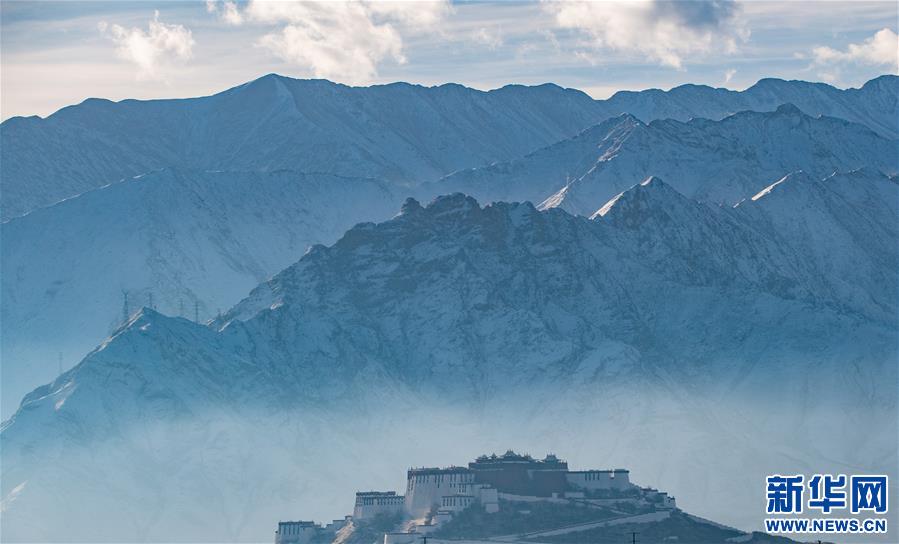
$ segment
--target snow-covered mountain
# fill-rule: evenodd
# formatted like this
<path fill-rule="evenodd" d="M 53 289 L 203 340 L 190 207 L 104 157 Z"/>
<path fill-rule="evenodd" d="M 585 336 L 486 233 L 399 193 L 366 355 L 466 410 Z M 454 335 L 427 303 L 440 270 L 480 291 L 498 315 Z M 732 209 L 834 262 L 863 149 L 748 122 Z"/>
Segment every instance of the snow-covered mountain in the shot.
<path fill-rule="evenodd" d="M 876 281 L 896 275 L 899 185 L 873 169 L 817 180 L 798 173 L 765 184 L 735 207 L 715 207 L 688 199 L 662 180 L 651 178 L 598 205 L 592 219 L 556 209 L 538 211 L 530 203 L 483 206 L 461 194 L 441 197 L 425 207 L 410 199 L 389 222 L 357 224 L 331 247 L 318 245 L 207 327 L 145 309 L 74 368 L 30 394 L 2 430 L 4 536 L 10 540 L 260 540 L 278 517 L 328 518 L 346 510 L 355 486 L 400 488 L 376 475 L 397 473 L 425 455 L 439 464 L 486 449 L 548 450 L 565 443 L 572 464 L 624 466 L 674 494 L 686 510 L 746 529 L 758 527 L 765 473 L 826 471 L 896 474 L 897 283 Z"/>
<path fill-rule="evenodd" d="M 860 88 L 841 90 L 823 83 L 799 81 L 788 81 L 772 78 L 763 79 L 742 92 L 691 84 L 676 87 L 667 92 L 655 89 L 642 91 L 620 91 L 606 101 L 610 111 L 629 112 L 645 122 L 657 119 L 674 119 L 684 121 L 697 117 L 720 119 L 741 111 L 773 111 L 782 104 L 792 103 L 808 114 L 836 117 L 864 124 L 887 138 L 899 138 L 899 76 L 885 75 L 869 81 Z"/>
<path fill-rule="evenodd" d="M 825 84 L 767 79 L 742 92 L 692 85 L 661 91 L 622 92 L 605 101 L 594 101 L 580 91 L 549 85 L 530 87 L 511 85 L 487 93 L 451 84 L 428 88 L 403 83 L 357 88 L 316 80 L 300 80 L 270 75 L 212 96 L 192 99 L 112 102 L 95 98 L 61 110 L 47 118 L 14 118 L 0 124 L 0 156 L 2 163 L 0 218 L 14 217 L 93 188 L 161 168 L 258 171 L 283 169 L 357 177 L 373 177 L 409 184 L 432 180 L 458 170 L 509 160 L 573 135 L 603 120 L 628 112 L 645 122 L 659 119 L 722 118 L 742 110 L 771 111 L 788 101 L 810 115 L 828 115 L 863 123 L 886 137 L 899 137 L 897 96 L 899 92 L 899 77 L 882 76 L 857 89 L 840 90 Z"/>
<path fill-rule="evenodd" d="M 533 87 L 509 86 L 486 93 L 454 84 L 428 88 L 403 83 L 357 88 L 320 80 L 300 80 L 270 75 L 212 96 L 180 100 L 124 101 L 116 103 L 95 99 L 66 108 L 46 118 L 13 118 L 0 125 L 2 160 L 4 164 L 2 218 L 9 218 L 108 183 L 168 167 L 196 170 L 267 171 L 282 169 L 356 177 L 373 177 L 408 185 L 442 176 L 456 170 L 512 158 L 572 135 L 603 118 L 600 106 L 583 92 L 551 85 Z"/>
<path fill-rule="evenodd" d="M 258 173 L 169 169 L 100 188 L 5 223 L 2 230 L 2 346 L 2 414 L 8 418 L 24 393 L 56 376 L 59 366 L 70 367 L 122 322 L 123 291 L 128 291 L 132 305 L 146 305 L 152 292 L 155 305 L 166 313 L 194 317 L 194 304 L 198 304 L 202 321 L 235 304 L 249 289 L 297 259 L 309 244 L 330 243 L 356 222 L 388 219 L 410 192 L 426 200 L 440 193 L 462 191 L 483 200 L 528 201 L 589 216 L 616 194 L 654 174 L 688 197 L 731 204 L 750 196 L 784 175 L 801 170 L 816 179 L 862 167 L 893 173 L 899 168 L 896 141 L 885 139 L 864 126 L 828 117 L 811 117 L 788 105 L 769 113 L 743 112 L 721 120 L 655 121 L 647 125 L 627 114 L 604 121 L 577 135 L 508 162 L 460 172 L 413 189 L 394 182 L 286 172 Z M 261 151 L 234 160 L 251 161 L 265 153 Z M 283 84 L 277 78 L 256 84 Z M 534 90 L 518 89 L 524 96 Z"/>
<path fill-rule="evenodd" d="M 56 377 L 60 363 L 68 369 L 124 322 L 125 295 L 132 311 L 151 302 L 160 311 L 206 322 L 242 298 L 251 288 L 298 259 L 312 243 L 332 243 L 357 221 L 385 219 L 394 213 L 401 200 L 387 183 L 370 179 L 279 171 L 267 173 L 241 172 L 205 172 L 165 169 L 94 190 L 3 224 L 0 271 L 2 278 L 2 392 L 4 417 L 12 414 L 25 392 Z"/>
<path fill-rule="evenodd" d="M 774 472 L 885 472 L 896 475 L 897 183 L 896 125 L 898 77 L 885 76 L 845 92 L 820 84 L 766 80 L 741 93 L 698 86 L 617 95 L 603 102 L 557 86 L 511 86 L 486 93 L 454 85 L 429 88 L 400 84 L 362 88 L 268 76 L 208 98 L 152 101 L 88 101 L 45 118 L 14 118 L 0 125 L 2 272 L 2 411 L 9 415 L 23 392 L 46 380 L 2 427 L 2 540 L 191 541 L 266 539 L 274 518 L 330 517 L 345 511 L 355 486 L 397 488 L 403 483 L 378 479 L 425 457 L 444 464 L 491 449 L 574 450 L 570 460 L 584 466 L 626 466 L 674 494 L 686 509 L 751 530 L 758 521 L 762 475 Z M 485 207 L 462 195 L 442 197 L 424 208 L 412 199 L 391 219 L 408 193 L 422 200 L 458 190 L 489 201 L 529 201 L 539 205 L 499 203 Z M 55 380 L 59 356 L 66 368 L 112 331 L 112 337 Z M 127 320 L 122 314 L 125 292 L 132 310 L 153 303 Z M 364 464 L 369 480 L 352 473 Z"/>
<path fill-rule="evenodd" d="M 529 200 L 543 207 L 562 207 L 573 213 L 589 215 L 611 197 L 651 175 L 659 175 L 684 195 L 709 202 L 734 204 L 759 187 L 760 180 L 777 179 L 790 172 L 801 170 L 816 178 L 867 166 L 889 174 L 899 172 L 899 142 L 879 136 L 865 126 L 830 117 L 811 117 L 792 105 L 782 105 L 773 112 L 741 112 L 719 121 L 696 119 L 690 121 L 660 120 L 645 124 L 628 114 L 601 123 L 568 140 L 559 142 L 523 157 L 482 168 L 460 171 L 427 186 L 432 192 L 461 191 L 486 201 L 507 200 Z"/>

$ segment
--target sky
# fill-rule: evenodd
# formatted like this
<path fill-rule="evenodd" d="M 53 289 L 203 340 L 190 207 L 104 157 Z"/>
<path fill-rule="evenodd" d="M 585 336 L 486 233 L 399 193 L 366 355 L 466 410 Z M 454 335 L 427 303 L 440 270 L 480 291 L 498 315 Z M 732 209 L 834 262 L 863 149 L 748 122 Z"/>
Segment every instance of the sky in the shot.
<path fill-rule="evenodd" d="M 502 2 L 301 2 L 256 0 L 216 1 L 64 2 L 0 0 L 0 118 L 47 114 L 94 96 L 113 100 L 187 97 L 213 94 L 272 72 L 299 78 L 323 78 L 356 86 L 402 81 L 432 86 L 452 82 L 486 90 L 512 83 L 535 84 L 550 82 L 583 90 L 596 98 L 606 98 L 618 90 L 667 89 L 687 82 L 742 90 L 764 77 L 821 81 L 840 87 L 857 87 L 877 75 L 899 72 L 898 3 L 894 0 L 879 2 L 720 0 L 670 2 L 661 0 Z"/>

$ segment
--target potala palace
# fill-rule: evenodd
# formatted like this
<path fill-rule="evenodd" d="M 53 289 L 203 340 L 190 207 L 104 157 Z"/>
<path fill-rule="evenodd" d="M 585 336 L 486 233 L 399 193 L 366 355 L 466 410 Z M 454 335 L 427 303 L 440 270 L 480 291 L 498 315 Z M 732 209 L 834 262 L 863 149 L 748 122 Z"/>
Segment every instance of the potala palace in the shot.
<path fill-rule="evenodd" d="M 464 466 L 453 466 L 442 468 L 412 468 L 408 469 L 405 495 L 392 491 L 360 491 L 356 493 L 353 514 L 324 526 L 310 521 L 279 521 L 275 544 L 301 544 L 330 541 L 341 531 L 353 525 L 383 517 L 395 517 L 403 520 L 401 532 L 386 532 L 383 544 L 408 544 L 436 530 L 466 509 L 478 508 L 489 514 L 500 512 L 500 501 L 578 503 L 597 506 L 628 501 L 635 503 L 651 503 L 657 509 L 676 509 L 675 499 L 666 493 L 650 488 L 642 488 L 631 483 L 627 469 L 599 470 L 569 470 L 567 462 L 549 453 L 542 460 L 510 451 L 502 455 L 484 455 Z"/>

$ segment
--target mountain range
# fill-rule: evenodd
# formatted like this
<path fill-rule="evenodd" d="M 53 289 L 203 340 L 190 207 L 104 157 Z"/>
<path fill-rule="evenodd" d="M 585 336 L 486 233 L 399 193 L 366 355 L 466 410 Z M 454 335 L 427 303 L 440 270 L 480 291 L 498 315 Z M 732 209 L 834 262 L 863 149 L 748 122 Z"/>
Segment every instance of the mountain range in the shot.
<path fill-rule="evenodd" d="M 360 481 L 354 466 L 399 466 L 426 451 L 440 460 L 487 444 L 510 443 L 534 449 L 563 441 L 573 446 L 576 458 L 629 467 L 676 494 L 681 505 L 704 516 L 748 529 L 757 523 L 764 471 L 820 469 L 895 474 L 896 284 L 880 281 L 895 275 L 899 184 L 876 171 L 861 170 L 817 180 L 800 172 L 783 178 L 733 207 L 712 206 L 689 199 L 658 178 L 648 178 L 598 208 L 592 219 L 525 203 L 483 206 L 462 193 L 438 198 L 426 206 L 410 198 L 389 222 L 357 224 L 330 247 L 318 245 L 207 326 L 144 309 L 75 367 L 29 395 L 2 430 L 4 530 L 9 538 L 103 540 L 127 533 L 141 540 L 252 540 L 280 513 L 324 517 L 346 505 L 355 485 L 391 485 L 374 477 Z M 106 524 L 85 526 L 84 521 L 102 515 Z M 42 513 L 61 512 L 50 524 Z"/>
<path fill-rule="evenodd" d="M 603 118 L 597 103 L 584 93 L 551 85 L 534 87 L 508 86 L 487 93 L 452 84 L 428 88 L 403 83 L 357 88 L 319 80 L 300 80 L 270 75 L 212 96 L 193 99 L 113 102 L 94 99 L 61 110 L 46 118 L 14 118 L 4 122 L 0 131 L 4 164 L 2 217 L 6 219 L 110 183 L 166 167 L 194 170 L 255 171 L 290 170 L 355 177 L 374 177 L 405 186 L 441 176 L 458 169 L 513 158 L 576 133 Z"/>
<path fill-rule="evenodd" d="M 648 109 L 642 94 L 622 93 L 603 103 L 555 86 L 528 87 L 512 86 L 486 93 L 456 86 L 429 88 L 406 85 L 362 88 L 268 76 L 212 97 L 179 101 L 89 103 L 63 110 L 47 119 L 7 121 L 0 132 L 18 143 L 4 147 L 4 202 L 16 202 L 16 171 L 30 179 L 21 189 L 35 196 L 46 182 L 57 192 L 76 180 L 110 180 L 154 165 L 160 168 L 75 195 L 54 194 L 61 202 L 6 221 L 0 230 L 2 313 L 2 415 L 11 416 L 23 394 L 71 366 L 125 320 L 126 306 L 150 305 L 164 312 L 205 321 L 237 302 L 249 289 L 299 258 L 310 244 L 331 243 L 358 221 L 388 219 L 409 195 L 425 201 L 444 193 L 464 192 L 484 201 L 529 201 L 542 207 L 558 206 L 588 216 L 613 195 L 655 174 L 690 198 L 731 205 L 789 173 L 801 170 L 816 178 L 864 167 L 896 174 L 896 142 L 860 124 L 829 117 L 814 117 L 789 104 L 768 112 L 741 112 L 717 121 L 703 119 L 642 121 L 630 114 L 617 115 L 579 132 L 581 126 L 636 102 L 641 115 L 685 113 L 687 105 L 722 104 L 724 100 L 699 99 L 712 89 L 686 86 L 663 94 L 647 90 L 658 110 Z M 830 111 L 852 101 L 895 108 L 899 78 L 884 76 L 857 90 L 838 91 L 828 86 L 766 80 L 742 93 L 714 92 L 740 106 L 775 95 L 760 89 L 778 89 L 803 104 Z M 96 142 L 69 146 L 74 136 L 52 136 L 65 149 L 51 150 L 34 140 L 30 144 L 15 123 L 33 123 L 35 137 L 46 138 L 76 121 L 95 124 L 81 132 L 117 142 L 127 160 L 111 159 L 110 150 Z M 418 146 L 414 152 L 399 146 L 390 134 L 403 134 Z M 475 168 L 462 168 L 518 153 L 523 155 Z M 208 144 L 212 134 L 218 139 L 241 138 L 241 143 Z M 63 177 L 42 174 L 46 169 L 71 173 Z"/>
<path fill-rule="evenodd" d="M 864 124 L 887 138 L 899 138 L 899 77 L 887 75 L 870 81 L 858 89 L 839 90 L 826 84 L 766 79 L 741 92 L 690 84 L 664 91 L 619 92 L 606 101 L 594 100 L 582 92 L 549 84 L 533 87 L 510 85 L 487 93 L 453 84 L 430 88 L 402 83 L 368 87 L 350 87 L 321 80 L 298 80 L 272 74 L 212 96 L 190 99 L 110 102 L 96 98 L 62 109 L 45 119 L 34 117 L 9 119 L 0 125 L 0 150 L 4 165 L 0 217 L 4 220 L 111 183 L 162 168 L 173 167 L 192 170 L 268 171 L 282 169 L 357 177 L 371 177 L 413 185 L 464 169 L 514 159 L 626 112 L 647 123 L 657 119 L 723 118 L 743 110 L 770 111 L 790 102 L 811 116 L 829 115 Z"/>
<path fill-rule="evenodd" d="M 646 123 L 656 119 L 671 119 L 685 121 L 695 117 L 720 119 L 741 111 L 772 111 L 784 104 L 794 104 L 803 111 L 814 116 L 822 115 L 840 118 L 864 124 L 885 137 L 899 138 L 896 75 L 885 75 L 869 81 L 859 88 L 842 90 L 823 83 L 765 78 L 743 91 L 738 91 L 691 84 L 676 87 L 667 92 L 656 89 L 641 91 L 620 91 L 607 100 L 612 115 L 627 111 Z"/>
<path fill-rule="evenodd" d="M 327 519 L 346 510 L 357 487 L 397 489 L 404 483 L 386 479 L 423 458 L 442 465 L 491 450 L 552 451 L 564 444 L 570 462 L 582 466 L 626 467 L 674 495 L 685 510 L 746 530 L 759 529 L 766 473 L 887 473 L 896 484 L 899 227 L 898 77 L 882 76 L 857 89 L 839 90 L 823 84 L 765 80 L 742 92 L 691 85 L 665 91 L 621 92 L 604 101 L 552 85 L 479 91 L 456 85 L 432 87 L 398 84 L 361 88 L 270 75 L 207 98 L 149 101 L 87 101 L 46 118 L 13 118 L 0 125 L 2 388 L 2 537 L 10 541 L 260 541 L 279 519 Z"/>
<path fill-rule="evenodd" d="M 561 141 L 523 157 L 485 167 L 457 172 L 428 186 L 438 193 L 454 190 L 466 192 L 486 201 L 509 200 L 527 200 L 544 207 L 562 207 L 576 214 L 589 215 L 596 210 L 597 205 L 650 175 L 661 176 L 686 196 L 708 202 L 734 205 L 746 195 L 761 187 L 765 180 L 775 180 L 790 172 L 802 170 L 817 178 L 866 166 L 892 174 L 897 173 L 896 152 L 899 142 L 879 136 L 867 127 L 836 118 L 809 116 L 790 103 L 779 107 L 773 112 L 739 112 L 720 121 L 696 119 L 690 121 L 660 120 L 645 124 L 630 114 L 624 114 L 588 129 L 573 138 Z"/>

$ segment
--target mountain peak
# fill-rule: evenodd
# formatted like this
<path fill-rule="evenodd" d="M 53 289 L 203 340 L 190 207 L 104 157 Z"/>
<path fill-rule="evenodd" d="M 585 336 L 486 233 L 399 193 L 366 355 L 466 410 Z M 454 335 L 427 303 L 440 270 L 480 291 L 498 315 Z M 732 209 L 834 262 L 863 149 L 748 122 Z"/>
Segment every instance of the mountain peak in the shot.
<path fill-rule="evenodd" d="M 411 215 L 419 212 L 424 209 L 421 205 L 419 201 L 412 197 L 408 197 L 401 206 L 400 215 Z"/>
<path fill-rule="evenodd" d="M 480 209 L 480 206 L 476 199 L 460 192 L 438 196 L 426 206 L 425 210 L 430 213 L 439 216 L 460 213 L 467 213 L 476 209 Z"/>
<path fill-rule="evenodd" d="M 623 112 L 585 129 L 570 140 L 586 139 L 598 143 L 610 137 L 619 136 L 645 125 L 642 121 L 633 115 L 627 112 Z M 568 142 L 568 141 L 558 142 L 549 147 L 559 147 Z"/>
<path fill-rule="evenodd" d="M 147 330 L 157 319 L 167 317 L 153 309 L 146 306 L 142 306 L 137 311 L 133 312 L 127 320 L 116 328 L 106 340 L 100 344 L 101 349 L 112 339 L 126 331 L 133 329 Z"/>
<path fill-rule="evenodd" d="M 892 74 L 884 74 L 868 81 L 860 88 L 869 90 L 874 89 L 887 89 L 891 90 L 895 93 L 899 87 L 899 76 Z"/>
<path fill-rule="evenodd" d="M 626 224 L 633 225 L 635 220 L 638 224 L 654 210 L 660 206 L 667 206 L 676 201 L 686 198 L 657 176 L 648 177 L 612 198 L 590 216 L 590 219 L 606 218 L 616 220 L 627 217 Z"/>

